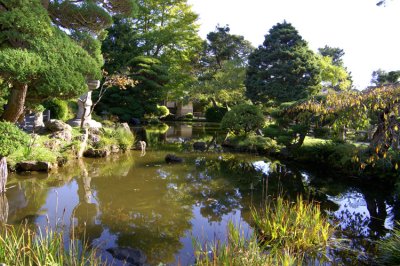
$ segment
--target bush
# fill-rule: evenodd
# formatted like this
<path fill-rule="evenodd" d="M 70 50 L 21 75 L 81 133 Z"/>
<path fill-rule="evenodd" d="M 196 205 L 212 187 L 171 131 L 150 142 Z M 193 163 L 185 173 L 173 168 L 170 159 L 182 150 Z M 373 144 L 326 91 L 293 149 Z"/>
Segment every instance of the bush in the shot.
<path fill-rule="evenodd" d="M 221 122 L 222 119 L 228 110 L 226 108 L 220 107 L 211 107 L 207 109 L 205 113 L 206 120 L 209 122 Z"/>
<path fill-rule="evenodd" d="M 263 115 L 260 109 L 253 105 L 246 104 L 242 104 L 236 106 L 232 108 L 232 110 L 226 113 L 221 122 L 221 129 L 228 130 L 239 136 L 243 131 L 245 135 L 250 132 L 255 131 L 260 128 L 264 127 L 265 120 Z"/>
<path fill-rule="evenodd" d="M 189 120 L 193 119 L 194 115 L 193 117 L 193 113 L 187 113 L 185 116 L 186 119 L 191 119 Z"/>
<path fill-rule="evenodd" d="M 50 115 L 52 119 L 66 120 L 68 117 L 68 103 L 65 101 L 55 98 L 54 99 L 48 100 L 43 103 L 43 105 L 46 109 L 50 110 Z"/>
<path fill-rule="evenodd" d="M 157 114 L 158 118 L 163 118 L 169 115 L 170 113 L 169 109 L 165 106 L 161 106 L 157 105 Z"/>
<path fill-rule="evenodd" d="M 0 122 L 0 156 L 9 156 L 10 154 L 14 152 L 21 147 L 26 146 L 28 146 L 30 141 L 30 136 L 21 130 L 15 125 L 11 123 L 7 122 Z"/>
<path fill-rule="evenodd" d="M 117 141 L 120 149 L 121 149 L 125 151 L 128 149 L 130 149 L 135 142 L 135 137 L 132 132 L 120 127 L 115 130 L 115 138 Z"/>

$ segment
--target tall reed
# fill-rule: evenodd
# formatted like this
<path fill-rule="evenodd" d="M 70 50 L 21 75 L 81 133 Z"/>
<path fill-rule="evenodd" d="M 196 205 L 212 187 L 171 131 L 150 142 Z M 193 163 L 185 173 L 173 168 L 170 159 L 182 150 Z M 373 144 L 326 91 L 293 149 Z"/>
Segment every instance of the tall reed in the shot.
<path fill-rule="evenodd" d="M 30 228 L 27 224 L 18 226 L 8 225 L 0 225 L 0 263 L 4 263 L 7 265 L 25 266 L 42 265 L 69 265 L 73 266 L 94 265 L 107 265 L 100 260 L 96 254 L 96 250 L 89 247 L 86 243 L 82 243 L 73 237 L 69 241 L 69 243 L 65 243 L 63 233 L 55 231 L 48 227 L 43 230 Z"/>
<path fill-rule="evenodd" d="M 334 228 L 329 222 L 327 218 L 321 212 L 319 204 L 303 200 L 301 196 L 298 196 L 296 202 L 288 201 L 279 196 L 276 201 L 267 203 L 263 211 L 252 210 L 252 214 L 258 237 L 264 248 L 272 254 L 281 253 L 288 250 L 298 258 L 327 260 L 326 253 L 327 248 L 333 245 L 333 238 Z"/>

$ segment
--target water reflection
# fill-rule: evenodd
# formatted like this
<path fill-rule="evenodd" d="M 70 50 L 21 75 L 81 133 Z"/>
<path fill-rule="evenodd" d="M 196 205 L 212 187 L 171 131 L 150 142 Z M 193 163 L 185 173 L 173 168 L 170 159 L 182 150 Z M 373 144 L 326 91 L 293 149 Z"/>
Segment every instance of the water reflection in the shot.
<path fill-rule="evenodd" d="M 79 238 L 85 238 L 97 245 L 101 245 L 105 258 L 110 259 L 110 254 L 105 251 L 110 247 L 128 247 L 142 250 L 147 256 L 149 265 L 161 263 L 177 264 L 179 260 L 184 266 L 194 262 L 192 247 L 192 237 L 205 241 L 224 237 L 228 220 L 233 219 L 249 232 L 251 223 L 251 207 L 261 208 L 267 200 L 273 200 L 279 194 L 295 201 L 298 193 L 321 202 L 321 206 L 328 211 L 344 232 L 340 237 L 351 239 L 350 246 L 357 250 L 370 251 L 371 241 L 385 234 L 390 226 L 399 219 L 399 200 L 395 193 L 388 187 L 370 190 L 356 182 L 348 182 L 325 174 L 321 175 L 265 158 L 243 154 L 225 154 L 188 152 L 178 154 L 186 159 L 184 164 L 168 165 L 163 161 L 167 152 L 159 150 L 147 151 L 146 156 L 140 156 L 140 151 L 114 156 L 104 159 L 87 159 L 78 161 L 45 178 L 41 175 L 31 178 L 11 175 L 6 197 L 0 198 L 0 219 L 17 224 L 26 218 L 31 223 L 45 224 L 48 216 L 51 226 L 64 215 L 63 223 Z M 193 126 L 191 135 L 205 133 Z M 168 135 L 167 140 L 173 137 Z"/>

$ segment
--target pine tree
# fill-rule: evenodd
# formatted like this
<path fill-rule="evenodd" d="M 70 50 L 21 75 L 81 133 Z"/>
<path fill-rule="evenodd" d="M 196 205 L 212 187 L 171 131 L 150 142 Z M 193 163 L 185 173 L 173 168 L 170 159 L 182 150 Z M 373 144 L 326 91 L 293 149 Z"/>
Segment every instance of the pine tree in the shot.
<path fill-rule="evenodd" d="M 277 103 L 294 101 L 308 97 L 316 93 L 320 90 L 320 71 L 316 55 L 309 49 L 306 41 L 304 41 L 295 28 L 290 23 L 285 22 L 274 25 L 265 38 L 264 43 L 250 55 L 245 84 L 246 86 L 246 95 L 255 103 L 265 103 L 271 100 Z"/>

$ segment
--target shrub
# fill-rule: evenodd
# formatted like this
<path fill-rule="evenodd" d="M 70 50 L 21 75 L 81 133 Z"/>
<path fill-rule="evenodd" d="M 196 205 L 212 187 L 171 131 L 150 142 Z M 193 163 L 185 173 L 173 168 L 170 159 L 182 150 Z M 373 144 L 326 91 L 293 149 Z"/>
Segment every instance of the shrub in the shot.
<path fill-rule="evenodd" d="M 234 107 L 230 111 L 226 113 L 221 122 L 221 129 L 228 130 L 239 136 L 243 131 L 245 135 L 250 132 L 255 131 L 260 128 L 264 127 L 265 120 L 263 115 L 260 109 L 253 105 L 246 104 L 242 104 Z"/>
<path fill-rule="evenodd" d="M 185 116 L 186 119 L 193 119 L 194 115 L 193 117 L 193 113 L 187 113 Z"/>
<path fill-rule="evenodd" d="M 7 156 L 14 152 L 21 147 L 26 146 L 29 144 L 30 140 L 30 136 L 21 130 L 15 125 L 11 123 L 7 122 L 0 122 L 0 156 Z"/>
<path fill-rule="evenodd" d="M 169 115 L 170 113 L 169 109 L 165 106 L 161 106 L 157 105 L 157 115 L 159 118 L 163 118 Z"/>
<path fill-rule="evenodd" d="M 48 100 L 43 103 L 43 105 L 46 109 L 50 110 L 50 115 L 52 119 L 66 120 L 68 116 L 68 103 L 65 101 L 55 98 L 54 99 Z"/>
<path fill-rule="evenodd" d="M 127 130 L 124 128 L 120 127 L 115 130 L 115 138 L 117 141 L 120 148 L 121 149 L 125 151 L 128 149 L 130 149 L 135 142 L 135 137 L 132 132 Z"/>
<path fill-rule="evenodd" d="M 221 122 L 222 118 L 223 118 L 227 111 L 227 109 L 222 107 L 211 107 L 207 109 L 205 113 L 206 120 L 209 122 Z"/>

